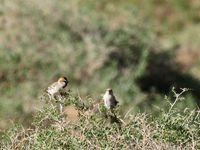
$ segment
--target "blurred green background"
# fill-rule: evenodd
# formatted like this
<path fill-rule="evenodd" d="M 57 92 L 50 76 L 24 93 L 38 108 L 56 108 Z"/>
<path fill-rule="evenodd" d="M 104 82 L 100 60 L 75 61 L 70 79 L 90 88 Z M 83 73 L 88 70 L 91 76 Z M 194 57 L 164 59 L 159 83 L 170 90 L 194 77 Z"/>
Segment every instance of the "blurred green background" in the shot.
<path fill-rule="evenodd" d="M 121 112 L 123 113 L 130 109 L 135 113 L 139 112 L 151 112 L 155 114 L 158 108 L 165 108 L 164 95 L 169 95 L 173 86 L 178 89 L 184 87 L 193 89 L 186 95 L 186 99 L 178 106 L 183 109 L 187 107 L 192 109 L 200 105 L 200 36 L 200 0 L 194 0 L 108 0 L 8 0 L 0 0 L 0 128 L 5 128 L 13 122 L 20 122 L 28 126 L 32 119 L 32 114 L 41 106 L 40 97 L 47 86 L 61 76 L 68 76 L 70 83 L 68 89 L 72 89 L 72 91 L 81 95 L 85 99 L 89 96 L 99 101 L 106 88 L 113 88 L 115 94 L 121 105 Z"/>

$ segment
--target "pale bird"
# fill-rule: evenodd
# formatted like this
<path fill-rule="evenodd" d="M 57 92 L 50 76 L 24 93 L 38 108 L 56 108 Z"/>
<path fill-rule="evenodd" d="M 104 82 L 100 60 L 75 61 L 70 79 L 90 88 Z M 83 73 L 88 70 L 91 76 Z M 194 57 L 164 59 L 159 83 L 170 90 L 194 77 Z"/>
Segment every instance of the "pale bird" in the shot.
<path fill-rule="evenodd" d="M 55 95 L 58 95 L 60 103 L 63 103 L 62 100 L 60 93 L 61 92 L 65 89 L 68 84 L 68 81 L 66 77 L 62 77 L 60 78 L 59 78 L 57 82 L 52 83 L 47 89 L 47 92 L 50 98 L 50 99 L 54 99 L 55 101 Z M 60 110 L 62 113 L 62 104 L 60 104 Z"/>
<path fill-rule="evenodd" d="M 111 110 L 116 106 L 118 102 L 115 97 L 113 93 L 113 90 L 109 88 L 110 89 L 106 89 L 106 91 L 103 97 L 105 107 L 109 110 Z"/>

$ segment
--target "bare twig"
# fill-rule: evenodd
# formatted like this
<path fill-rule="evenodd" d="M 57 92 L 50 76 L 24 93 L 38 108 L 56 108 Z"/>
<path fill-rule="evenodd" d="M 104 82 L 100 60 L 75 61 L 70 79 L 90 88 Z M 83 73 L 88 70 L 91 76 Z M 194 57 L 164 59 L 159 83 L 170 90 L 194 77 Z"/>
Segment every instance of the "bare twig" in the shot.
<path fill-rule="evenodd" d="M 178 101 L 183 99 L 180 97 L 180 96 L 184 93 L 188 91 L 190 89 L 185 88 L 181 88 L 182 91 L 180 93 L 176 93 L 174 86 L 172 90 L 175 96 L 175 101 L 172 103 L 170 103 L 170 107 L 171 106 L 169 110 L 168 114 L 170 114 L 174 106 L 177 102 Z"/>

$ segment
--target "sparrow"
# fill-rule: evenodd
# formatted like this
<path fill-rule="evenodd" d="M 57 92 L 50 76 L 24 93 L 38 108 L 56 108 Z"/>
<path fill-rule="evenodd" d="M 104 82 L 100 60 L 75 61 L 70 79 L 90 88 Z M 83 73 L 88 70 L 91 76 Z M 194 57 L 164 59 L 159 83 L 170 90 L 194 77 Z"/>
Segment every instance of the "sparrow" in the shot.
<path fill-rule="evenodd" d="M 60 92 L 64 90 L 67 86 L 68 85 L 68 81 L 66 77 L 62 77 L 58 79 L 58 81 L 53 83 L 47 88 L 47 92 L 50 98 L 50 99 L 54 99 L 55 101 L 55 96 L 56 94 L 60 94 Z M 58 95 L 60 103 L 62 103 L 63 103 L 62 100 L 61 95 Z M 62 105 L 60 104 L 60 110 L 62 113 Z"/>
<path fill-rule="evenodd" d="M 116 106 L 118 102 L 115 97 L 113 93 L 113 90 L 109 88 L 108 89 L 107 88 L 103 97 L 105 107 L 109 110 L 111 110 Z"/>

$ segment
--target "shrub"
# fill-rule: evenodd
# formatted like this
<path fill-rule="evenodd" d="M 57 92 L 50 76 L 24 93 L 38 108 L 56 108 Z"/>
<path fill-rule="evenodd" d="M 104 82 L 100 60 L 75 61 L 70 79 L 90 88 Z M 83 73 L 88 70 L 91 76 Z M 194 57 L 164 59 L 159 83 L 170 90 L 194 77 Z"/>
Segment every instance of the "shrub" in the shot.
<path fill-rule="evenodd" d="M 168 111 L 166 110 L 161 110 L 159 117 L 154 117 L 150 114 L 140 113 L 133 115 L 128 112 L 125 116 L 121 116 L 118 111 L 118 108 L 115 109 L 114 114 L 108 112 L 102 103 L 97 103 L 90 99 L 85 102 L 78 96 L 75 95 L 70 91 L 67 96 L 63 96 L 63 100 L 65 100 L 65 107 L 70 106 L 74 106 L 79 113 L 78 120 L 75 122 L 71 122 L 67 119 L 71 116 L 66 116 L 66 114 L 60 114 L 59 110 L 56 104 L 51 101 L 44 95 L 42 99 L 46 101 L 46 106 L 37 112 L 34 116 L 33 127 L 30 129 L 25 129 L 20 125 L 16 125 L 4 132 L 2 132 L 0 137 L 1 141 L 0 149 L 5 149 L 200 149 L 200 131 L 199 124 L 200 120 L 199 111 L 186 109 L 183 111 L 176 110 L 176 105 L 182 98 L 182 94 L 187 90 L 183 88 L 183 91 L 179 94 L 174 91 L 175 97 L 174 103 L 170 103 Z"/>

